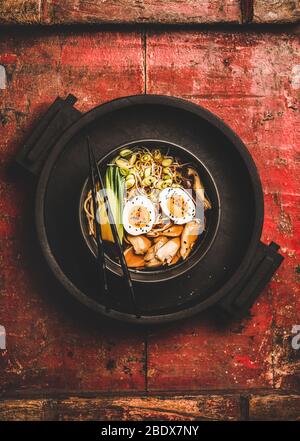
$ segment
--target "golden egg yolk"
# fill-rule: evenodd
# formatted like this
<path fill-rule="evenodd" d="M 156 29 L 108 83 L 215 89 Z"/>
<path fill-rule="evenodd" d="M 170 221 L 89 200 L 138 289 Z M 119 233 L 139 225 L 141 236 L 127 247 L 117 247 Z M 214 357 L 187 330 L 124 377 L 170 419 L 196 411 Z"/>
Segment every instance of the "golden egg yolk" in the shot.
<path fill-rule="evenodd" d="M 142 206 L 135 206 L 133 207 L 132 207 L 128 215 L 128 220 L 131 225 L 136 228 L 144 228 L 149 225 L 150 219 L 150 215 L 149 211 L 146 207 Z"/>
<path fill-rule="evenodd" d="M 168 198 L 167 203 L 168 209 L 170 213 L 173 217 L 180 218 L 184 217 L 188 210 L 188 205 L 183 196 L 181 195 L 174 194 Z"/>

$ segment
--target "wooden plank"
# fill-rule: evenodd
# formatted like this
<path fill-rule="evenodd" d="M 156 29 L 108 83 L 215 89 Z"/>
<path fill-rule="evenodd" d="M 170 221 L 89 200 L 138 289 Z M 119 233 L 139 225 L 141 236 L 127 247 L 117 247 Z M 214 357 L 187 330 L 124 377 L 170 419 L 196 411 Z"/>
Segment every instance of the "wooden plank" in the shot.
<path fill-rule="evenodd" d="M 295 23 L 300 21 L 300 0 L 254 0 L 253 5 L 253 21 L 256 23 Z"/>
<path fill-rule="evenodd" d="M 240 4 L 239 0 L 203 0 L 205 1 L 191 0 L 187 1 L 183 0 L 143 0 L 142 2 L 137 0 L 130 0 L 124 1 L 118 0 L 111 2 L 80 0 L 59 0 L 49 0 L 45 2 L 44 13 L 45 21 L 51 23 L 140 23 L 187 24 L 204 23 L 240 23 Z"/>
<path fill-rule="evenodd" d="M 41 5 L 41 1 L 37 0 L 1 0 L 0 9 L 0 24 L 13 24 L 17 23 L 24 24 L 35 24 L 40 22 Z"/>
<path fill-rule="evenodd" d="M 2 0 L 0 6 L 0 24 L 45 24 L 49 25 L 58 24 L 95 24 L 104 23 L 123 24 L 142 23 L 169 24 L 204 24 L 253 22 L 258 23 L 295 23 L 299 21 L 300 15 L 300 0 L 242 0 L 206 0 L 202 1 L 194 0 L 185 1 L 181 0 L 145 0 L 141 1 L 135 0 L 116 0 L 112 2 L 78 0 Z M 243 21 L 241 15 L 241 10 L 243 10 Z"/>
<path fill-rule="evenodd" d="M 127 328 L 121 328 L 115 325 L 106 326 L 89 318 L 64 301 L 65 294 L 48 270 L 39 252 L 34 228 L 33 205 L 35 182 L 16 173 L 9 173 L 9 165 L 36 121 L 57 95 L 66 96 L 70 91 L 78 96 L 80 110 L 87 110 L 104 101 L 123 95 L 142 93 L 144 89 L 144 75 L 142 38 L 139 33 L 83 33 L 78 37 L 70 31 L 62 33 L 17 31 L 7 30 L 6 35 L 0 42 L 0 64 L 5 68 L 7 79 L 6 88 L 1 90 L 0 185 L 0 288 L 1 292 L 0 313 L 0 324 L 6 327 L 7 341 L 7 351 L 0 354 L 0 393 L 8 393 L 17 389 L 26 390 L 58 389 L 62 390 L 143 390 L 145 386 L 144 366 L 145 362 L 144 334 Z"/>
<path fill-rule="evenodd" d="M 41 421 L 47 419 L 45 411 L 49 403 L 49 400 L 8 400 L 4 401 L 0 401 L 0 421 Z"/>
<path fill-rule="evenodd" d="M 300 395 L 267 395 L 265 396 L 256 396 L 250 397 L 249 402 L 249 417 L 251 420 L 262 421 L 276 421 L 280 420 L 287 421 L 300 421 Z"/>
<path fill-rule="evenodd" d="M 187 396 L 159 397 L 121 397 L 84 398 L 72 397 L 65 399 L 5 400 L 0 402 L 0 421 L 15 420 L 58 420 L 62 421 L 93 420 L 103 421 L 108 420 L 164 420 L 168 421 L 219 420 L 235 420 L 240 418 L 239 396 L 202 395 L 196 396 Z"/>
<path fill-rule="evenodd" d="M 281 363 L 273 352 L 273 322 L 290 337 L 292 325 L 300 322 L 299 292 L 297 266 L 299 259 L 299 220 L 298 216 L 300 177 L 297 154 L 300 129 L 298 109 L 300 83 L 297 67 L 300 63 L 299 38 L 291 35 L 274 35 L 267 33 L 213 33 L 180 31 L 171 33 L 150 33 L 147 42 L 147 91 L 182 97 L 204 106 L 218 115 L 241 136 L 254 158 L 261 176 L 265 197 L 265 218 L 263 238 L 268 244 L 272 239 L 280 244 L 285 261 L 273 279 L 253 307 L 251 319 L 224 329 L 215 324 L 206 314 L 182 324 L 151 332 L 148 345 L 149 353 L 148 385 L 151 390 L 169 390 L 207 388 L 244 388 L 269 387 L 275 384 L 281 384 L 286 371 L 294 388 L 297 381 L 297 367 L 287 368 L 292 362 L 284 360 L 285 370 L 281 370 Z"/>
<path fill-rule="evenodd" d="M 71 421 L 89 420 L 104 421 L 132 421 L 143 420 L 180 421 L 239 420 L 247 417 L 241 414 L 240 407 L 240 395 L 224 395 L 210 395 L 160 396 L 142 397 L 129 396 L 86 398 L 71 397 L 64 399 L 9 399 L 0 401 L 0 421 L 20 421 L 37 420 L 44 421 L 48 420 Z M 249 400 L 249 414 L 247 418 L 253 421 L 287 421 L 300 420 L 300 395 L 280 395 L 270 394 L 268 395 L 250 395 Z"/>

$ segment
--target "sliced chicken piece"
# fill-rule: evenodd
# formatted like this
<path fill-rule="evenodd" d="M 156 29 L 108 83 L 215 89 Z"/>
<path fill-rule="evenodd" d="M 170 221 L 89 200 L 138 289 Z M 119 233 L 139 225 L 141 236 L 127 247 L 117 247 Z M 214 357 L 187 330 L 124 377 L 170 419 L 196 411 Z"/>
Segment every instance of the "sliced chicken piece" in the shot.
<path fill-rule="evenodd" d="M 170 263 L 176 254 L 180 247 L 180 239 L 177 237 L 172 239 L 167 242 L 161 247 L 160 247 L 156 253 L 155 257 L 161 261 L 163 263 Z"/>
<path fill-rule="evenodd" d="M 181 235 L 183 230 L 183 225 L 172 225 L 172 226 L 164 230 L 161 234 L 168 237 L 177 237 Z"/>
<path fill-rule="evenodd" d="M 144 257 L 145 262 L 148 262 L 155 258 L 155 245 L 151 246 L 147 252 Z"/>
<path fill-rule="evenodd" d="M 169 222 L 158 228 L 153 228 L 152 230 L 147 233 L 147 237 L 154 238 L 152 237 L 157 237 L 161 235 L 163 231 L 167 230 L 169 228 L 173 225 L 172 222 Z"/>
<path fill-rule="evenodd" d="M 173 265 L 177 263 L 181 257 L 180 252 L 181 251 L 178 251 L 169 264 L 169 265 Z"/>
<path fill-rule="evenodd" d="M 180 254 L 183 259 L 186 259 L 190 253 L 192 248 L 194 245 L 200 233 L 200 229 L 201 225 L 199 221 L 197 220 L 193 220 L 185 225 L 181 238 L 181 243 Z"/>
<path fill-rule="evenodd" d="M 151 238 L 155 238 L 159 236 L 160 236 L 161 232 L 157 230 L 153 229 L 147 233 L 146 234 L 147 237 Z"/>
<path fill-rule="evenodd" d="M 150 261 L 155 258 L 155 255 L 159 248 L 165 244 L 168 240 L 167 237 L 161 236 L 157 238 L 156 237 L 155 243 L 154 245 L 150 247 L 144 258 L 145 261 Z"/>
<path fill-rule="evenodd" d="M 133 247 L 136 254 L 145 254 L 151 246 L 151 242 L 146 236 L 142 235 L 134 236 L 128 235 L 127 238 Z"/>
<path fill-rule="evenodd" d="M 133 247 L 130 247 L 126 249 L 124 253 L 125 259 L 128 267 L 135 268 L 143 267 L 145 266 L 145 262 L 143 257 L 140 255 L 135 254 L 134 251 Z"/>
<path fill-rule="evenodd" d="M 150 268 L 151 267 L 157 267 L 162 265 L 162 262 L 154 257 L 150 260 L 145 262 L 146 267 Z"/>
<path fill-rule="evenodd" d="M 158 236 L 154 238 L 153 239 L 154 244 L 155 243 L 159 242 L 163 237 L 164 239 L 163 240 L 167 239 L 168 240 L 165 236 L 161 235 Z"/>

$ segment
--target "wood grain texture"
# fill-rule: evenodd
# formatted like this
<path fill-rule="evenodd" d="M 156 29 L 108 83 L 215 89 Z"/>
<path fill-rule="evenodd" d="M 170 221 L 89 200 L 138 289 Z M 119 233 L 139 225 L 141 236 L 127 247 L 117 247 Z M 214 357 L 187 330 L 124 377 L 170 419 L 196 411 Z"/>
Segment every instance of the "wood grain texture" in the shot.
<path fill-rule="evenodd" d="M 92 24 L 111 23 L 115 24 L 126 23 L 187 24 L 205 24 L 228 23 L 232 24 L 253 22 L 258 23 L 292 23 L 299 22 L 300 16 L 300 0 L 205 0 L 201 1 L 195 0 L 116 0 L 108 2 L 101 0 L 90 1 L 86 0 L 2 0 L 0 6 L 0 24 L 44 24 L 48 25 L 61 24 Z"/>
<path fill-rule="evenodd" d="M 300 421 L 300 395 L 278 395 L 272 394 L 270 395 L 253 395 L 249 397 L 249 414 L 241 414 L 241 395 L 223 395 L 169 396 L 136 397 L 132 396 L 122 397 L 83 398 L 71 397 L 64 399 L 30 399 L 24 400 L 18 399 L 8 399 L 0 402 L 0 421 L 86 421 L 90 420 L 99 421 L 147 421 L 151 420 L 168 421 L 190 421 L 239 420 L 247 418 L 252 421 Z"/>
<path fill-rule="evenodd" d="M 228 388 L 282 387 L 289 385 L 299 388 L 299 360 L 297 351 L 292 350 L 293 357 L 287 358 L 287 351 L 276 342 L 275 329 L 290 343 L 292 325 L 300 322 L 299 286 L 297 269 L 299 264 L 299 193 L 300 183 L 298 142 L 300 131 L 299 108 L 299 95 L 300 87 L 298 69 L 300 62 L 300 52 L 299 39 L 295 36 L 252 33 L 235 34 L 227 33 L 195 33 L 183 32 L 150 34 L 147 40 L 147 92 L 174 95 L 188 99 L 207 108 L 219 116 L 240 135 L 254 158 L 262 180 L 265 199 L 265 219 L 262 239 L 268 243 L 273 240 L 280 244 L 285 261 L 253 307 L 251 319 L 225 330 L 213 324 L 213 320 L 200 317 L 180 326 L 170 326 L 167 330 L 151 332 L 149 339 L 149 388 L 154 390 L 167 389 Z"/>
<path fill-rule="evenodd" d="M 0 7 L 0 24 L 17 24 L 15 23 L 24 24 L 33 24 L 40 23 L 41 13 L 41 0 L 1 0 Z"/>
<path fill-rule="evenodd" d="M 73 397 L 59 400 L 38 400 L 7 400 L 0 402 L 0 420 L 57 420 L 62 421 L 75 420 L 123 420 L 127 421 L 148 420 L 184 421 L 189 420 L 235 420 L 240 418 L 240 401 L 239 396 L 222 396 L 218 395 L 198 396 L 187 396 L 159 397 L 131 397 L 83 398 Z"/>
<path fill-rule="evenodd" d="M 249 419 L 256 421 L 277 421 L 281 420 L 286 421 L 300 421 L 300 395 L 266 395 L 268 396 L 252 397 L 249 400 Z"/>
<path fill-rule="evenodd" d="M 291 23 L 300 21 L 300 0 L 254 0 L 253 5 L 253 22 L 258 23 Z"/>
<path fill-rule="evenodd" d="M 195 0 L 119 0 L 108 2 L 97 0 L 92 2 L 85 0 L 81 1 L 77 0 L 46 0 L 44 8 L 45 21 L 51 23 L 158 23 L 177 24 L 186 23 L 190 24 L 201 23 L 240 23 L 240 4 L 239 0 L 205 0 L 201 1 Z"/>

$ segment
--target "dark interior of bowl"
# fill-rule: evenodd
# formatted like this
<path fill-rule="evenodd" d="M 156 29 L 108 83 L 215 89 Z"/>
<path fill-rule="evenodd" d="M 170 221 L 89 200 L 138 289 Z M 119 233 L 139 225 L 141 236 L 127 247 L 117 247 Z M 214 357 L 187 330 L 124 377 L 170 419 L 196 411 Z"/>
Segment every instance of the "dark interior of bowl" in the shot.
<path fill-rule="evenodd" d="M 149 282 L 154 283 L 170 279 L 178 276 L 189 270 L 203 258 L 212 244 L 216 234 L 219 223 L 220 208 L 218 192 L 212 177 L 204 165 L 200 162 L 198 158 L 182 147 L 166 141 L 160 140 L 136 140 L 122 145 L 114 149 L 107 155 L 100 157 L 98 163 L 101 174 L 104 176 L 107 166 L 112 160 L 121 150 L 126 148 L 131 149 L 146 147 L 150 150 L 155 149 L 159 149 L 163 154 L 167 154 L 180 159 L 182 163 L 188 163 L 194 167 L 198 172 L 204 185 L 207 195 L 212 205 L 212 209 L 205 211 L 205 230 L 200 236 L 187 259 L 174 265 L 157 268 L 130 269 L 132 280 Z M 82 234 L 87 245 L 95 257 L 97 254 L 97 247 L 95 238 L 88 233 L 88 224 L 84 210 L 83 205 L 90 187 L 90 181 L 87 177 L 80 196 L 79 207 L 79 218 Z M 105 249 L 106 265 L 109 270 L 122 277 L 123 273 L 120 265 L 116 261 L 116 247 L 109 243 L 104 243 Z"/>
<path fill-rule="evenodd" d="M 126 143 L 131 140 L 146 139 L 158 139 L 167 141 L 181 146 L 199 159 L 212 177 L 219 194 L 221 208 L 219 226 L 215 239 L 203 258 L 192 268 L 185 268 L 185 273 L 180 276 L 154 284 L 136 281 L 134 284 L 139 305 L 144 315 L 169 314 L 194 305 L 207 299 L 219 289 L 232 277 L 246 253 L 251 241 L 255 219 L 255 204 L 252 182 L 246 164 L 232 143 L 215 125 L 185 110 L 161 104 L 140 104 L 112 111 L 91 122 L 84 130 L 76 134 L 58 156 L 49 178 L 45 196 L 44 215 L 46 232 L 51 251 L 62 270 L 78 289 L 88 297 L 103 303 L 102 293 L 99 291 L 95 258 L 87 246 L 81 232 L 78 213 L 79 198 L 89 170 L 85 139 L 87 132 L 95 145 L 97 159 L 109 154 L 113 149 Z M 132 313 L 131 304 L 128 300 L 129 296 L 122 278 L 110 271 L 109 280 L 112 307 L 121 312 Z M 186 264 L 193 262 L 191 257 Z"/>

